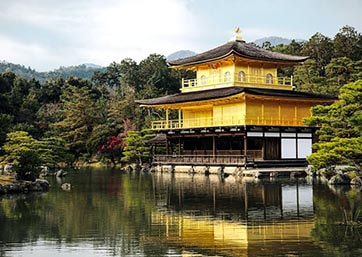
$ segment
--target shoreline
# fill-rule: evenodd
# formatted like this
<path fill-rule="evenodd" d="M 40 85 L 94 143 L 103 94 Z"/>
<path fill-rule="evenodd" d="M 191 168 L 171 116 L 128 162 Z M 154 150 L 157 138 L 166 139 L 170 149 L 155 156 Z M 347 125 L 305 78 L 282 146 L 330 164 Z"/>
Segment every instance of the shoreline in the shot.
<path fill-rule="evenodd" d="M 30 181 L 26 181 L 20 180 L 18 181 L 14 178 L 10 176 L 0 176 L 0 195 L 15 194 L 21 193 L 36 192 L 45 192 L 49 191 L 49 183 L 47 180 L 41 179 L 36 179 L 34 182 Z"/>

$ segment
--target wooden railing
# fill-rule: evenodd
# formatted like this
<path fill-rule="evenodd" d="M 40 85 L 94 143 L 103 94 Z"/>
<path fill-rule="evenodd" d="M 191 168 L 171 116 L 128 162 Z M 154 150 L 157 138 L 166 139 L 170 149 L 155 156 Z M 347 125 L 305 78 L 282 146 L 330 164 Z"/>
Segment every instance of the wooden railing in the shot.
<path fill-rule="evenodd" d="M 283 89 L 289 90 L 293 89 L 293 77 L 267 77 L 267 75 L 262 76 L 260 75 L 245 74 L 244 76 L 240 76 L 240 74 L 236 73 L 235 74 L 228 76 L 223 75 L 219 76 L 214 76 L 204 77 L 196 79 L 182 79 L 182 86 L 181 91 L 184 92 L 207 89 L 215 88 L 234 85 L 237 86 L 260 85 L 264 88 Z"/>
<path fill-rule="evenodd" d="M 237 152 L 238 150 L 218 150 L 216 155 L 208 154 L 199 154 L 193 153 L 195 154 L 175 155 L 154 155 L 153 160 L 154 163 L 175 164 L 186 164 L 190 165 L 195 164 L 202 164 L 206 165 L 211 164 L 226 165 L 230 164 L 235 165 L 243 165 L 245 162 L 245 156 L 241 154 L 220 154 L 220 151 L 231 152 Z M 262 160 L 263 157 L 262 150 L 247 150 L 247 162 L 251 162 L 255 160 Z M 210 152 L 209 150 L 205 150 L 205 152 Z M 244 151 L 239 150 L 239 153 Z"/>
<path fill-rule="evenodd" d="M 221 126 L 247 125 L 261 125 L 284 126 L 304 126 L 302 120 L 296 119 L 290 119 L 270 117 L 262 117 L 258 116 L 254 117 L 239 117 L 234 116 L 230 117 L 224 117 L 219 119 L 211 117 L 206 118 L 186 119 L 168 120 L 170 121 L 162 120 L 152 121 L 151 128 L 154 130 L 172 129 L 189 128 L 214 127 Z"/>
<path fill-rule="evenodd" d="M 242 165 L 245 163 L 244 158 L 244 156 L 236 155 L 221 155 L 217 156 L 209 155 L 155 155 L 153 158 L 153 162 L 155 163 L 174 164 L 179 164 L 198 165 L 202 164 L 206 165 L 211 164 L 216 164 L 220 165 L 227 164 Z"/>

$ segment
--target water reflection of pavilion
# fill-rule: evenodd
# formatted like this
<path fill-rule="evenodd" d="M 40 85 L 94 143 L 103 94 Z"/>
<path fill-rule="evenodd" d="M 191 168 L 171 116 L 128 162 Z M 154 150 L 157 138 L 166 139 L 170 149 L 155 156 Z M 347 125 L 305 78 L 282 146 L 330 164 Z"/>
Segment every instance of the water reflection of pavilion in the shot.
<path fill-rule="evenodd" d="M 219 176 L 214 175 L 210 176 L 199 175 L 191 176 L 187 174 L 160 174 L 156 176 L 158 190 L 166 190 L 166 199 L 163 199 L 163 205 L 165 205 L 170 209 L 183 212 L 189 211 L 203 215 L 217 215 L 228 216 L 232 215 L 234 220 L 247 220 L 293 219 L 303 217 L 312 217 L 313 213 L 313 192 L 312 185 L 301 180 L 291 184 L 291 181 L 268 183 L 255 183 L 255 180 L 248 182 L 235 181 L 233 177 L 228 178 L 222 181 Z"/>
<path fill-rule="evenodd" d="M 158 228 L 158 235 L 147 239 L 150 240 L 160 240 L 164 243 L 175 247 L 184 249 L 185 256 L 206 256 L 210 255 L 233 256 L 259 256 L 265 254 L 269 255 L 293 253 L 299 248 L 314 248 L 311 237 L 311 232 L 314 226 L 313 217 L 312 186 L 306 184 L 284 185 L 277 183 L 258 184 L 233 182 L 225 181 L 221 184 L 217 176 L 195 176 L 191 177 L 185 174 L 179 174 L 175 176 L 168 174 L 163 174 L 156 178 L 159 189 L 167 191 L 167 199 L 163 199 L 166 207 L 153 212 L 151 216 L 152 224 Z"/>

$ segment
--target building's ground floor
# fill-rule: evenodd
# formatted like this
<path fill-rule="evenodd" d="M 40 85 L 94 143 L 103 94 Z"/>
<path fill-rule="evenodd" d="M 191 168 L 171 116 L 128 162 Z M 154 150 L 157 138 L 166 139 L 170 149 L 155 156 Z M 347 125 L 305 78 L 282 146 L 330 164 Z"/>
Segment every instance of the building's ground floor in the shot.
<path fill-rule="evenodd" d="M 217 165 L 245 165 L 248 163 L 268 163 L 272 164 L 289 163 L 305 163 L 306 157 L 312 153 L 312 143 L 316 140 L 313 128 L 299 127 L 261 127 L 252 126 L 248 127 L 233 127 L 211 128 L 195 130 L 182 130 L 165 132 L 165 149 L 164 154 L 154 154 L 154 163 L 159 164 Z"/>

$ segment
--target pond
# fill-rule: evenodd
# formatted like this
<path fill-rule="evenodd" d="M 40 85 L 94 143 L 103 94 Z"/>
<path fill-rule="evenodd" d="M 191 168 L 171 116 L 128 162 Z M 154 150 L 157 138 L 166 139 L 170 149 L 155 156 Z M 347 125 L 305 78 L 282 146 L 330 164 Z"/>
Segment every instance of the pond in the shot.
<path fill-rule="evenodd" d="M 236 179 L 231 176 L 224 178 L 216 176 L 158 173 L 148 174 L 126 173 L 119 170 L 95 169 L 83 169 L 71 173 L 63 180 L 50 178 L 51 188 L 49 192 L 42 194 L 0 196 L 0 256 L 199 256 L 362 256 L 362 192 L 349 187 L 331 187 L 322 183 L 305 178 L 290 180 L 277 179 L 273 180 Z M 74 186 L 70 192 L 61 190 L 61 183 L 70 183 Z"/>

